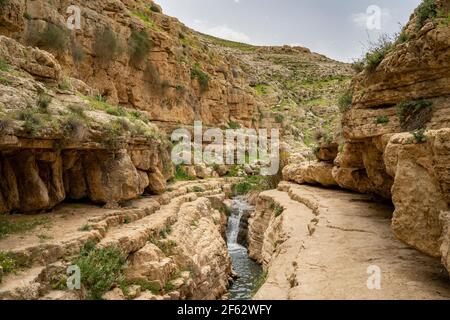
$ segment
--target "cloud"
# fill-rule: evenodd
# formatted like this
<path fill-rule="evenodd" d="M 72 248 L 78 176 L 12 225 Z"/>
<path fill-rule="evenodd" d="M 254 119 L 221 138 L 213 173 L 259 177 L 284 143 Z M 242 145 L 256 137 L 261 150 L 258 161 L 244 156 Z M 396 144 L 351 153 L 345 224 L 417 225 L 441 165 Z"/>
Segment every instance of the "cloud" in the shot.
<path fill-rule="evenodd" d="M 250 43 L 251 39 L 249 36 L 242 32 L 233 29 L 229 27 L 225 24 L 213 26 L 206 21 L 198 19 L 194 20 L 194 29 L 207 34 L 224 39 L 239 42 Z"/>

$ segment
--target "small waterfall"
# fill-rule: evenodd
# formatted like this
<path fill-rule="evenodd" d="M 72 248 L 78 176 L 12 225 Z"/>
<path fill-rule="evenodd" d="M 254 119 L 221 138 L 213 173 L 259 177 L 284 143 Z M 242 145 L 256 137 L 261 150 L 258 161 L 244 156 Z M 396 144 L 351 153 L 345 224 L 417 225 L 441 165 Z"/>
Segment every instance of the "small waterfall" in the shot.
<path fill-rule="evenodd" d="M 233 199 L 232 206 L 232 213 L 228 220 L 227 239 L 229 249 L 239 249 L 240 245 L 238 243 L 238 237 L 240 229 L 241 220 L 244 214 L 245 213 L 253 209 L 243 197 L 238 197 Z"/>
<path fill-rule="evenodd" d="M 248 249 L 238 243 L 238 239 L 242 217 L 250 211 L 254 209 L 245 199 L 244 197 L 238 197 L 232 200 L 232 212 L 228 222 L 227 236 L 228 250 L 231 257 L 234 271 L 237 273 L 238 277 L 231 286 L 229 291 L 231 300 L 246 300 L 251 299 L 253 287 L 261 272 L 261 267 L 254 261 L 248 257 Z"/>

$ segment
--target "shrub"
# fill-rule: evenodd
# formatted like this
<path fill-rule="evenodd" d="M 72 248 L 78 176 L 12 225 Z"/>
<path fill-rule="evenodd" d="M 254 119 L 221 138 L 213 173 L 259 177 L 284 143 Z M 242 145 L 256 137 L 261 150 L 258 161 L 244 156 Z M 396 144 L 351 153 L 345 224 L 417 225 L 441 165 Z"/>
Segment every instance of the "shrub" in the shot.
<path fill-rule="evenodd" d="M 284 116 L 280 114 L 277 114 L 275 117 L 275 121 L 278 123 L 283 123 L 284 119 Z"/>
<path fill-rule="evenodd" d="M 119 117 L 123 117 L 127 116 L 127 113 L 125 109 L 121 106 L 113 106 L 110 105 L 106 106 L 106 112 L 110 115 L 111 115 Z"/>
<path fill-rule="evenodd" d="M 151 3 L 150 6 L 150 10 L 156 13 L 160 13 L 162 12 L 161 8 L 157 5 L 153 3 Z"/>
<path fill-rule="evenodd" d="M 372 44 L 370 49 L 366 54 L 364 62 L 365 62 L 365 67 L 366 71 L 371 72 L 375 71 L 378 66 L 388 53 L 392 50 L 393 46 L 392 42 L 388 36 L 384 35 L 385 36 L 380 37 L 378 41 Z"/>
<path fill-rule="evenodd" d="M 349 110 L 352 104 L 353 96 L 353 94 L 350 90 L 345 92 L 339 97 L 338 102 L 339 110 L 343 113 Z"/>
<path fill-rule="evenodd" d="M 130 56 L 130 60 L 133 66 L 139 66 L 147 56 L 151 48 L 151 43 L 145 30 L 139 31 L 133 29 L 128 42 Z"/>
<path fill-rule="evenodd" d="M 40 33 L 32 33 L 29 37 L 29 41 L 34 45 L 47 50 L 53 50 L 57 52 L 64 52 L 67 46 L 68 38 L 68 34 L 67 30 L 59 26 L 52 23 L 48 23 L 44 31 Z"/>
<path fill-rule="evenodd" d="M 390 121 L 388 116 L 379 116 L 378 118 L 377 116 L 376 123 L 379 124 L 385 124 L 390 122 L 388 121 Z"/>
<path fill-rule="evenodd" d="M 235 129 L 240 129 L 241 127 L 242 126 L 238 123 L 233 121 L 230 121 L 228 125 L 229 128 L 232 129 L 237 130 Z"/>
<path fill-rule="evenodd" d="M 245 181 L 233 185 L 232 188 L 233 195 L 236 196 L 245 195 L 249 193 L 254 187 L 250 182 L 246 181 Z"/>
<path fill-rule="evenodd" d="M 279 217 L 284 211 L 284 209 L 281 205 L 277 204 L 274 203 L 273 211 L 275 215 L 275 217 Z"/>
<path fill-rule="evenodd" d="M 40 93 L 39 91 L 38 102 L 38 107 L 43 111 L 47 111 L 48 108 L 51 103 L 52 99 L 52 97 L 48 94 L 42 91 Z"/>
<path fill-rule="evenodd" d="M 203 71 L 198 63 L 197 62 L 191 70 L 191 79 L 197 79 L 200 85 L 201 92 L 206 91 L 209 89 L 209 75 Z"/>
<path fill-rule="evenodd" d="M 364 65 L 364 61 L 362 60 L 356 60 L 358 61 L 354 61 L 351 66 L 352 66 L 352 68 L 355 72 L 359 73 L 363 71 L 364 71 L 365 67 Z"/>
<path fill-rule="evenodd" d="M 397 115 L 399 116 L 401 124 L 403 129 L 410 131 L 418 129 L 423 127 L 427 122 L 431 120 L 432 112 L 432 102 L 423 98 L 418 100 L 413 100 L 400 103 L 396 105 Z"/>
<path fill-rule="evenodd" d="M 415 141 L 418 143 L 425 143 L 427 140 L 427 138 L 425 134 L 425 129 L 421 129 L 412 133 Z"/>
<path fill-rule="evenodd" d="M 81 63 L 85 58 L 86 56 L 86 54 L 83 47 L 77 42 L 74 40 L 71 45 L 71 50 L 73 61 L 77 64 Z"/>
<path fill-rule="evenodd" d="M 4 270 L 2 271 L 6 274 L 14 272 L 16 269 L 16 262 L 7 252 L 1 251 L 0 252 L 0 267 Z M 0 278 L 0 284 L 1 282 L 1 276 Z"/>
<path fill-rule="evenodd" d="M 437 9 L 436 0 L 423 0 L 422 2 L 417 8 L 415 12 L 417 19 L 416 26 L 416 30 L 419 31 L 426 24 L 427 20 L 436 18 L 437 16 Z"/>
<path fill-rule="evenodd" d="M 182 165 L 177 165 L 175 171 L 175 180 L 178 181 L 185 181 L 194 180 L 194 178 L 187 175 Z"/>
<path fill-rule="evenodd" d="M 11 68 L 10 65 L 7 63 L 8 62 L 2 59 L 0 59 L 0 71 L 2 71 L 6 72 L 10 71 Z"/>
<path fill-rule="evenodd" d="M 126 266 L 126 258 L 119 249 L 112 247 L 97 249 L 90 244 L 85 247 L 77 258 L 72 261 L 72 265 L 76 265 L 80 268 L 81 274 L 81 282 L 83 286 L 87 291 L 88 295 L 88 299 L 99 300 L 102 298 L 103 294 L 110 290 L 113 286 L 119 284 L 122 280 L 124 270 Z"/>
<path fill-rule="evenodd" d="M 35 109 L 37 108 L 28 108 L 18 112 L 17 117 L 18 120 L 24 121 L 24 128 L 28 134 L 29 133 L 32 136 L 36 136 L 38 132 L 42 127 L 43 126 L 43 122 L 39 114 L 38 110 Z"/>
<path fill-rule="evenodd" d="M 9 128 L 12 126 L 12 120 L 8 119 L 0 119 L 0 133 L 4 132 Z"/>
<path fill-rule="evenodd" d="M 115 34 L 112 30 L 108 28 L 104 28 L 103 30 L 97 30 L 94 36 L 93 52 L 98 59 L 102 62 L 109 62 L 120 53 L 120 48 L 118 40 Z"/>

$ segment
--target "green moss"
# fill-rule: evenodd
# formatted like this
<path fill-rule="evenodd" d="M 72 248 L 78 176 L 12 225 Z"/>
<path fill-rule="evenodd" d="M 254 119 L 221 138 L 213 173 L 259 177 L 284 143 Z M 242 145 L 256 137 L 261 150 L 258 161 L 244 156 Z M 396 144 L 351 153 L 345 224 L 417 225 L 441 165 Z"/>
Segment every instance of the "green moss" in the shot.
<path fill-rule="evenodd" d="M 253 296 L 259 291 L 266 281 L 268 276 L 268 272 L 266 271 L 265 271 L 260 274 L 260 275 L 255 281 L 255 282 L 253 285 L 252 292 L 252 296 Z"/>
<path fill-rule="evenodd" d="M 238 123 L 233 121 L 230 121 L 228 124 L 228 128 L 230 129 L 237 130 L 235 129 L 240 129 L 241 127 L 242 126 Z"/>

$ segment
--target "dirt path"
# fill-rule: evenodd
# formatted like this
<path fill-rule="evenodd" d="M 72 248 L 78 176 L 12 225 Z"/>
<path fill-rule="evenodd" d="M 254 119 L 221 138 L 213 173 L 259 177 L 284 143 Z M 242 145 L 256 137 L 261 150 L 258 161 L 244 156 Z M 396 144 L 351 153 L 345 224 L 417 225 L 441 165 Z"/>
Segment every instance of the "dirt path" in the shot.
<path fill-rule="evenodd" d="M 393 209 L 389 206 L 373 202 L 366 196 L 346 192 L 282 183 L 279 189 L 265 192 L 260 196 L 274 201 L 286 209 L 280 217 L 272 220 L 266 233 L 266 241 L 276 241 L 273 234 L 281 235 L 284 241 L 271 256 L 267 281 L 254 298 L 258 299 L 444 299 L 450 299 L 450 281 L 447 274 L 440 264 L 439 260 L 431 258 L 407 246 L 395 238 L 390 228 L 390 219 Z M 381 288 L 372 290 L 368 289 L 368 268 L 381 271 Z"/>

